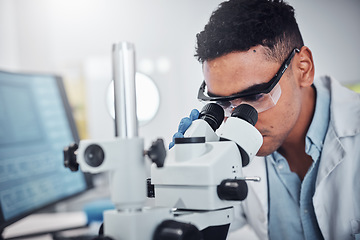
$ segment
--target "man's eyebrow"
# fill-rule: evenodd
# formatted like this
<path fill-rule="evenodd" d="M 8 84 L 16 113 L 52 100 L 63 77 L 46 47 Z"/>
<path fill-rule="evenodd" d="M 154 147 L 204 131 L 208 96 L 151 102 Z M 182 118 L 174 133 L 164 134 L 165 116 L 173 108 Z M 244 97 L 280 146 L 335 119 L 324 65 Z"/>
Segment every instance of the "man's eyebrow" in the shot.
<path fill-rule="evenodd" d="M 257 84 L 253 85 L 246 89 L 240 92 L 238 92 L 231 95 L 233 95 L 244 94 L 256 92 L 259 92 L 267 88 L 267 87 L 269 83 L 267 82 L 259 84 Z M 208 95 L 211 97 L 224 97 L 219 95 L 214 94 L 209 91 L 208 90 Z"/>

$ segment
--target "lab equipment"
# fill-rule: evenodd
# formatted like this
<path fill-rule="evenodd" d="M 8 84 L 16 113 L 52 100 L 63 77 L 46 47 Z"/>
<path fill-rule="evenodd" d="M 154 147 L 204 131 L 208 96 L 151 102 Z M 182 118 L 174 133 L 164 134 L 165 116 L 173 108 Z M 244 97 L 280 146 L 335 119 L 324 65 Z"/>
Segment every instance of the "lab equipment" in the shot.
<path fill-rule="evenodd" d="M 90 175 L 79 172 L 74 174 L 64 167 L 62 149 L 71 143 L 79 141 L 77 131 L 61 77 L 49 74 L 24 73 L 0 71 L 0 239 L 4 228 L 32 213 L 66 199 L 84 192 L 93 187 Z"/>
<path fill-rule="evenodd" d="M 133 86 L 135 72 L 134 47 L 131 43 L 121 42 L 113 45 L 113 68 L 115 92 L 116 131 L 115 138 L 104 140 L 82 140 L 78 146 L 73 146 L 64 153 L 66 165 L 73 169 L 80 167 L 82 171 L 94 173 L 109 172 L 111 199 L 117 209 L 104 211 L 104 223 L 103 227 L 104 235 L 112 239 L 142 240 L 153 239 L 159 240 L 172 239 L 225 239 L 234 213 L 234 205 L 247 197 L 247 180 L 260 181 L 255 177 L 243 177 L 242 169 L 255 155 L 262 143 L 262 136 L 253 125 L 257 118 L 257 112 L 250 105 L 242 105 L 235 110 L 232 117 L 228 118 L 220 134 L 215 133 L 224 120 L 224 111 L 218 104 L 207 104 L 199 114 L 199 119 L 194 121 L 185 133 L 185 137 L 175 139 L 175 147 L 167 153 L 161 139 L 155 141 L 148 151 L 144 151 L 143 139 L 138 137 L 136 126 L 136 118 L 134 109 L 135 93 Z M 154 162 L 151 167 L 151 180 L 145 181 L 146 176 L 145 153 Z M 147 194 L 155 196 L 155 206 L 144 206 Z"/>

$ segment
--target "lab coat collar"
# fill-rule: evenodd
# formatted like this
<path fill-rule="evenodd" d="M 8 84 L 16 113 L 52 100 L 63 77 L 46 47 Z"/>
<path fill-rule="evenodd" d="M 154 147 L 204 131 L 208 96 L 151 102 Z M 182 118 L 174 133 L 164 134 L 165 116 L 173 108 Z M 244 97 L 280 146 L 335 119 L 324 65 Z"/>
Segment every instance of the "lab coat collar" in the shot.
<path fill-rule="evenodd" d="M 355 93 L 349 92 L 345 87 L 341 86 L 339 82 L 335 80 L 331 80 L 327 75 L 326 77 L 320 78 L 326 86 L 330 89 L 331 100 L 330 107 L 330 112 L 335 132 L 339 138 L 349 136 L 353 136 L 360 133 L 360 106 L 357 104 L 351 104 L 355 102 L 355 100 L 360 98 L 360 95 Z"/>
<path fill-rule="evenodd" d="M 359 98 L 359 95 L 353 94 L 347 89 L 343 87 L 335 80 L 332 80 L 328 76 L 320 78 L 320 80 L 329 89 L 331 97 L 330 110 L 330 121 L 328 131 L 326 137 L 325 136 L 324 148 L 322 152 L 321 160 L 316 183 L 317 186 L 321 185 L 321 181 L 325 179 L 345 157 L 346 153 L 341 142 L 341 137 L 351 136 L 360 132 L 360 106 L 353 104 L 355 98 Z M 324 149 L 328 147 L 332 149 Z"/>
<path fill-rule="evenodd" d="M 324 147 L 322 153 L 319 170 L 318 169 L 318 174 L 316 182 L 316 186 L 319 186 L 324 179 L 332 172 L 339 163 L 341 163 L 344 158 L 346 154 L 346 153 L 335 131 L 333 126 L 329 126 L 328 132 L 325 140 Z M 327 148 L 331 148 L 332 149 L 327 149 Z"/>

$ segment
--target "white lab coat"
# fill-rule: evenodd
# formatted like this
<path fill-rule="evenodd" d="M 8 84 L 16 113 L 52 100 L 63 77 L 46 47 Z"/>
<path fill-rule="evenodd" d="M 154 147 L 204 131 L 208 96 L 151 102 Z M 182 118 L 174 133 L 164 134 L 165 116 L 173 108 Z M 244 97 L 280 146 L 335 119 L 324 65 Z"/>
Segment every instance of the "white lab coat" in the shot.
<path fill-rule="evenodd" d="M 318 83 L 323 84 L 330 90 L 331 99 L 330 108 L 330 121 L 321 156 L 320 164 L 316 181 L 316 187 L 313 199 L 315 212 L 319 225 L 321 231 L 325 239 L 332 240 L 360 239 L 360 95 L 352 92 L 341 86 L 338 82 L 327 77 L 317 79 Z M 262 180 L 260 183 L 256 182 L 248 182 L 249 190 L 248 197 L 243 201 L 238 209 L 235 209 L 236 219 L 232 227 L 238 227 L 247 223 L 252 227 L 260 239 L 268 239 L 268 199 L 266 169 L 264 158 L 257 157 L 247 166 L 243 170 L 244 176 L 260 176 Z"/>

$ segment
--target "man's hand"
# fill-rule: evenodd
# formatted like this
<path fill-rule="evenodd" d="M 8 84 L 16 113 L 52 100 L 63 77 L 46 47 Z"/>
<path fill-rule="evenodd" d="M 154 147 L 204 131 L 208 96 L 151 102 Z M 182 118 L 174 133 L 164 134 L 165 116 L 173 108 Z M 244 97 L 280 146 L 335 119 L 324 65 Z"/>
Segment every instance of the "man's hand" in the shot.
<path fill-rule="evenodd" d="M 178 131 L 173 135 L 172 142 L 170 142 L 169 147 L 170 150 L 174 145 L 175 143 L 175 138 L 183 138 L 184 136 L 185 131 L 188 129 L 194 120 L 198 119 L 199 115 L 199 111 L 197 109 L 193 109 L 190 114 L 189 117 L 182 118 L 179 124 Z"/>

